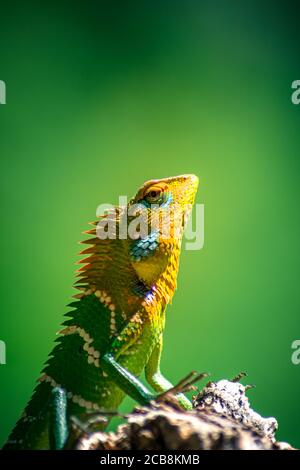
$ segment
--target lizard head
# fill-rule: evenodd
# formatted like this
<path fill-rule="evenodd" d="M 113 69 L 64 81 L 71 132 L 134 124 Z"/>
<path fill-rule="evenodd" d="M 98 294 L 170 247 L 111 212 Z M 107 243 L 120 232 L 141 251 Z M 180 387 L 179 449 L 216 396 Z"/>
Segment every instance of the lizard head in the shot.
<path fill-rule="evenodd" d="M 80 261 L 85 265 L 78 270 L 79 279 L 76 284 L 92 286 L 104 286 L 108 289 L 112 288 L 107 283 L 107 279 L 114 278 L 119 286 L 130 286 L 132 293 L 142 299 L 162 299 L 164 303 L 170 302 L 175 290 L 182 236 L 188 217 L 193 205 L 198 185 L 198 178 L 194 175 L 187 174 L 178 176 L 151 180 L 143 184 L 126 206 L 116 207 L 112 210 L 99 217 L 99 221 L 93 223 L 96 227 L 84 233 L 96 236 L 83 242 L 92 245 L 80 253 L 90 256 Z"/>
<path fill-rule="evenodd" d="M 145 182 L 128 205 L 128 219 L 129 223 L 128 232 L 132 239 L 130 243 L 130 254 L 133 265 L 140 279 L 148 285 L 153 285 L 163 274 L 168 272 L 168 279 L 173 278 L 171 284 L 175 286 L 182 235 L 193 205 L 199 182 L 195 175 L 189 174 L 153 180 Z M 138 228 L 135 232 L 130 230 Z M 139 213 L 139 217 L 135 218 Z"/>
<path fill-rule="evenodd" d="M 182 210 L 188 205 L 193 205 L 199 182 L 198 177 L 192 174 L 187 174 L 178 176 L 152 180 L 145 182 L 131 201 L 131 203 L 142 203 L 147 209 L 154 205 L 154 209 L 160 206 L 165 208 L 175 206 L 180 206 Z"/>
<path fill-rule="evenodd" d="M 133 229 L 139 227 L 139 231 L 135 233 L 129 230 L 129 236 L 132 235 L 132 238 L 143 239 L 145 244 L 145 239 L 150 236 L 151 239 L 155 238 L 156 233 L 158 239 L 165 240 L 171 243 L 182 238 L 183 230 L 186 224 L 192 208 L 197 190 L 199 181 L 197 176 L 188 174 L 179 176 L 147 181 L 138 191 L 134 198 L 129 203 L 128 208 L 129 222 L 138 215 L 140 216 L 133 225 Z"/>

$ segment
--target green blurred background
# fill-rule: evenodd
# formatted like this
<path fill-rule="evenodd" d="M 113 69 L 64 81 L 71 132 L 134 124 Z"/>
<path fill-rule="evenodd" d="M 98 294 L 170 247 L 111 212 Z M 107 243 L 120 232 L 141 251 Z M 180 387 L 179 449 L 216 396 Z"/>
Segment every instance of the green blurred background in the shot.
<path fill-rule="evenodd" d="M 183 251 L 178 290 L 168 314 L 163 359 L 163 371 L 174 383 L 192 369 L 211 372 L 213 379 L 230 378 L 243 369 L 249 373 L 248 382 L 256 384 L 256 390 L 249 392 L 252 405 L 264 415 L 277 417 L 280 426 L 278 437 L 300 447 L 298 424 L 300 413 L 300 367 L 291 363 L 291 342 L 300 337 L 299 312 L 299 246 L 300 230 L 299 197 L 300 107 L 291 104 L 291 81 L 300 78 L 299 55 L 299 11 L 293 2 L 247 1 L 107 1 L 82 2 L 24 2 L 1 5 L 0 54 L 0 78 L 7 83 L 7 105 L 0 108 L 1 202 L 1 304 L 0 337 L 7 345 L 7 364 L 0 366 L 0 438 L 2 443 L 18 417 L 30 395 L 72 294 L 73 272 L 82 232 L 94 218 L 97 205 L 103 202 L 117 203 L 119 194 L 131 194 L 147 179 L 185 173 L 197 173 L 201 182 L 197 202 L 205 204 L 205 246 L 202 251 Z M 122 409 L 129 410 L 134 403 L 128 399 Z"/>

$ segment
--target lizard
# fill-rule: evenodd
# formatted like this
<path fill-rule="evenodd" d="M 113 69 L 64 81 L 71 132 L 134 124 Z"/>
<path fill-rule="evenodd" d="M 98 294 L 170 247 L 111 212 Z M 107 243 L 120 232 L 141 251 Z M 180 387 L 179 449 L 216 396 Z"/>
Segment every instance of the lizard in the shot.
<path fill-rule="evenodd" d="M 3 449 L 62 449 L 68 439 L 70 416 L 79 418 L 88 413 L 116 410 L 127 394 L 141 405 L 148 404 L 162 393 L 172 388 L 172 384 L 161 374 L 160 365 L 167 304 L 171 302 L 176 287 L 182 238 L 188 215 L 193 205 L 198 186 L 198 176 L 188 174 L 146 181 L 127 205 L 109 210 L 92 224 L 92 229 L 83 232 L 89 237 L 81 242 L 87 247 L 79 253 L 86 257 L 79 262 L 83 265 L 77 272 L 77 280 L 74 285 L 78 290 L 63 323 L 54 347 L 48 358 L 31 398 L 6 443 Z M 184 393 L 178 393 L 176 397 L 181 407 L 191 409 L 192 405 Z M 145 386 L 138 378 L 143 371 L 152 390 Z M 138 220 L 137 214 L 142 217 L 131 238 L 129 228 Z M 121 236 L 121 222 L 125 221 L 128 234 Z M 111 236 L 103 236 L 105 226 L 108 234 L 109 222 L 113 228 Z M 148 230 L 141 230 L 141 219 Z"/>

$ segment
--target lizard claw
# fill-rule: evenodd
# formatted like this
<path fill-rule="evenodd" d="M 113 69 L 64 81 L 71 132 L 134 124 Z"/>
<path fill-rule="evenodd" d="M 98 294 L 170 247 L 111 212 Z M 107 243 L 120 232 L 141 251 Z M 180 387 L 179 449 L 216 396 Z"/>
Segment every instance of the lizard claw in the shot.
<path fill-rule="evenodd" d="M 193 371 L 185 377 L 178 382 L 175 386 L 168 390 L 160 394 L 156 398 L 156 402 L 166 402 L 176 406 L 176 407 L 190 409 L 192 408 L 190 401 L 182 394 L 189 391 L 198 389 L 194 384 L 204 378 L 209 376 L 209 373 L 198 373 Z"/>

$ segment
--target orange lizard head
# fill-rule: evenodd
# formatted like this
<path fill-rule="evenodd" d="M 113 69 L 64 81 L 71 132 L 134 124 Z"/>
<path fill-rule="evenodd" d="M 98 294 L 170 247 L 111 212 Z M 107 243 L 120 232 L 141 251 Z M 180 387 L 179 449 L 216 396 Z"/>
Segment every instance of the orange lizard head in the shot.
<path fill-rule="evenodd" d="M 128 206 L 128 215 L 134 217 L 141 213 L 144 216 L 140 218 L 141 226 L 143 221 L 146 221 L 146 227 L 138 227 L 150 233 L 158 232 L 161 238 L 167 239 L 171 242 L 172 239 L 182 237 L 182 233 L 187 221 L 193 205 L 199 182 L 198 177 L 192 174 L 188 174 L 178 176 L 151 180 L 146 182 L 138 191 L 136 195 L 130 202 Z M 145 238 L 141 232 L 140 238 Z"/>

